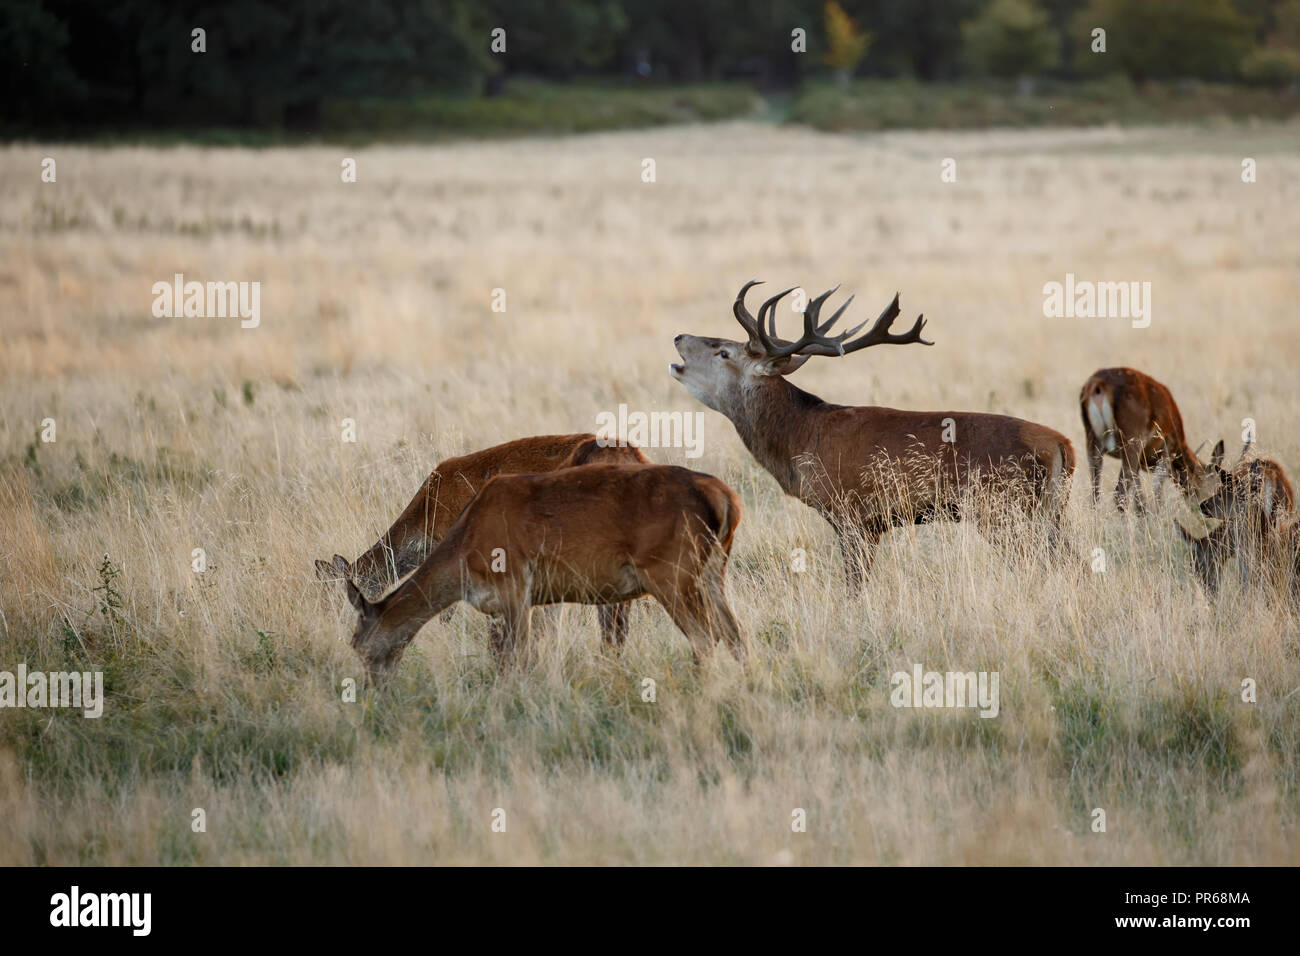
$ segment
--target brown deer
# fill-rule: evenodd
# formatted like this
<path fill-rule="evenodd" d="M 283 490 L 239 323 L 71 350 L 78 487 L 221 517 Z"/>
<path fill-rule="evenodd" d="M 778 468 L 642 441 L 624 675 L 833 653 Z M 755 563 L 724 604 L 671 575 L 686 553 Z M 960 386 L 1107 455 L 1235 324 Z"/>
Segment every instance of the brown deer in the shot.
<path fill-rule="evenodd" d="M 386 534 L 352 564 L 336 556 L 333 563 L 320 560 L 315 561 L 317 576 L 325 581 L 349 580 L 374 601 L 424 561 L 474 495 L 498 474 L 541 473 L 562 468 L 601 462 L 644 464 L 649 463 L 637 447 L 606 444 L 590 433 L 536 436 L 519 439 L 439 462 Z M 607 643 L 621 647 L 627 632 L 629 609 L 626 605 L 602 606 L 598 610 L 601 631 Z"/>
<path fill-rule="evenodd" d="M 670 366 L 671 374 L 698 400 L 729 418 L 748 449 L 786 492 L 818 511 L 839 536 L 849 590 L 857 592 L 866 580 L 876 544 L 890 528 L 942 519 L 959 520 L 974 491 L 1013 505 L 997 514 L 983 508 L 974 514 L 982 528 L 993 531 L 1010 513 L 1046 512 L 1051 543 L 1055 546 L 1075 461 L 1070 441 L 1051 428 L 1003 415 L 950 411 L 925 412 L 831 404 L 792 385 L 785 378 L 814 356 L 838 357 L 881 344 L 933 344 L 921 338 L 923 315 L 904 333 L 889 332 L 900 311 L 898 295 L 861 337 L 853 339 L 866 323 L 837 336 L 827 335 L 853 298 L 822 323 L 819 310 L 834 289 L 810 301 L 803 315 L 803 335 L 793 342 L 776 337 L 775 306 L 791 289 L 766 300 L 756 320 L 745 306 L 745 295 L 756 281 L 741 288 L 732 312 L 748 336 L 745 342 L 680 334 L 673 340 L 684 362 Z M 1013 494 L 999 496 L 1009 483 L 1019 486 Z"/>
<path fill-rule="evenodd" d="M 710 636 L 725 642 L 739 660 L 747 650 L 724 593 L 725 568 L 741 513 L 740 497 L 718 478 L 674 466 L 594 464 L 529 475 L 500 475 L 487 482 L 412 576 L 382 600 L 370 603 L 348 579 L 347 596 L 360 615 L 351 643 L 375 681 L 393 670 L 407 645 L 429 619 L 460 599 L 501 620 L 492 632 L 493 647 L 503 667 L 529 648 L 530 607 L 554 603 L 612 604 L 650 595 L 658 601 L 688 638 L 697 662 L 711 650 Z"/>
<path fill-rule="evenodd" d="M 1217 485 L 1216 474 L 1223 457 L 1223 443 L 1216 444 L 1209 469 L 1187 445 L 1180 413 L 1169 388 L 1144 373 L 1127 367 L 1097 369 L 1084 384 L 1080 394 L 1080 410 L 1083 421 L 1094 505 L 1099 502 L 1102 459 L 1104 454 L 1121 460 L 1120 475 L 1114 494 L 1116 506 L 1123 511 L 1132 495 L 1140 512 L 1144 508 L 1138 473 L 1155 468 L 1153 496 L 1158 500 L 1166 471 L 1194 504 L 1213 494 Z"/>
<path fill-rule="evenodd" d="M 1284 469 L 1276 460 L 1265 458 L 1244 459 L 1247 445 L 1230 473 L 1216 466 L 1219 484 L 1216 492 L 1200 504 L 1201 514 L 1218 522 L 1208 533 L 1188 531 L 1181 522 L 1176 522 L 1180 534 L 1191 549 L 1194 568 L 1206 591 L 1212 595 L 1217 593 L 1222 563 L 1229 557 L 1237 557 L 1243 589 L 1253 581 L 1287 586 L 1300 606 L 1300 521 L 1294 512 L 1295 495 Z"/>

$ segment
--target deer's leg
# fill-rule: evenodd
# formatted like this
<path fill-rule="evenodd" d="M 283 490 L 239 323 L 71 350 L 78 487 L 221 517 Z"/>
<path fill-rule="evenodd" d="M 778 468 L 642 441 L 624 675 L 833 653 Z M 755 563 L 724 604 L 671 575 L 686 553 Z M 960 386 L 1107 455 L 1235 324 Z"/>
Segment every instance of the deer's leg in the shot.
<path fill-rule="evenodd" d="M 630 614 L 630 602 L 623 602 L 616 604 L 598 605 L 597 610 L 598 620 L 603 642 L 610 647 L 620 649 L 624 646 L 628 629 Z"/>
<path fill-rule="evenodd" d="M 715 636 L 715 641 L 725 643 L 737 661 L 743 662 L 747 655 L 747 647 L 737 621 L 726 599 L 724 589 L 721 581 L 706 583 L 704 591 L 705 607 L 707 622 Z"/>
<path fill-rule="evenodd" d="M 882 522 L 870 520 L 859 522 L 843 519 L 831 522 L 838 539 L 845 568 L 846 588 L 849 594 L 858 594 L 863 589 L 873 561 L 876 547 L 886 529 Z"/>
<path fill-rule="evenodd" d="M 1221 556 L 1219 544 L 1213 537 L 1202 539 L 1191 539 L 1184 532 L 1183 537 L 1188 543 L 1192 558 L 1193 569 L 1208 597 L 1213 597 L 1217 594 Z"/>
<path fill-rule="evenodd" d="M 1120 473 L 1114 494 L 1117 509 L 1122 512 L 1126 511 L 1131 495 L 1135 500 L 1136 508 L 1140 514 L 1141 508 L 1139 481 L 1136 468 L 1126 454 L 1121 463 Z"/>
<path fill-rule="evenodd" d="M 1152 508 L 1159 509 L 1161 496 L 1165 481 L 1170 477 L 1172 466 L 1167 450 L 1161 454 L 1153 471 Z"/>
<path fill-rule="evenodd" d="M 694 582 L 690 582 L 675 594 L 654 595 L 690 642 L 694 662 L 698 665 L 711 654 L 713 643 L 709 629 L 708 612 L 705 600 Z"/>
<path fill-rule="evenodd" d="M 563 611 L 562 606 L 557 604 L 534 606 L 531 612 L 534 618 L 535 630 L 545 638 L 550 638 L 560 634 L 560 622 Z"/>
<path fill-rule="evenodd" d="M 525 598 L 503 601 L 503 614 L 493 618 L 490 632 L 500 669 L 503 671 L 514 665 L 526 663 L 531 649 L 531 607 Z"/>
<path fill-rule="evenodd" d="M 513 656 L 513 636 L 509 634 L 507 623 L 505 617 L 498 615 L 492 615 L 489 619 L 489 639 L 491 648 L 499 670 L 504 670 L 510 663 Z"/>
<path fill-rule="evenodd" d="M 1239 546 L 1237 552 L 1237 562 L 1240 580 L 1239 587 L 1240 593 L 1244 596 L 1249 588 L 1254 571 L 1254 563 L 1245 548 Z"/>
<path fill-rule="evenodd" d="M 1103 462 L 1103 452 L 1100 443 L 1089 426 L 1086 430 L 1086 447 L 1090 476 L 1093 506 L 1099 505 L 1102 466 Z"/>
<path fill-rule="evenodd" d="M 641 569 L 641 583 L 647 593 L 661 605 L 690 643 L 696 665 L 711 652 L 712 645 L 708 623 L 708 608 L 701 592 L 701 583 L 695 578 L 695 570 L 675 565 Z"/>

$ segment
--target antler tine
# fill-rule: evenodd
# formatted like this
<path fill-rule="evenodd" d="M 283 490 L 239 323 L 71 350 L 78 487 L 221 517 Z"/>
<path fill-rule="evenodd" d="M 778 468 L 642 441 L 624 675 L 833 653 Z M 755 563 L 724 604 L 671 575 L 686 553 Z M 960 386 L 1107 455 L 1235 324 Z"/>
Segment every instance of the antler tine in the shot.
<path fill-rule="evenodd" d="M 851 340 L 868 322 L 863 322 L 846 332 L 835 336 L 825 334 L 841 317 L 853 300 L 853 295 L 824 323 L 819 323 L 821 308 L 828 297 L 836 291 L 837 286 L 809 302 L 803 313 L 803 333 L 797 341 L 782 340 L 775 335 L 775 304 L 793 289 L 788 289 L 767 300 L 760 309 L 758 318 L 753 325 L 758 343 L 767 358 L 774 359 L 796 355 L 838 356 L 879 344 L 934 344 L 920 336 L 925 323 L 924 315 L 919 316 L 911 329 L 904 333 L 890 333 L 889 328 L 900 313 L 898 293 L 866 333 L 856 340 Z M 737 299 L 737 317 L 748 330 L 750 326 L 740 317 L 744 305 Z M 750 318 L 746 310 L 745 317 Z"/>
<path fill-rule="evenodd" d="M 744 299 L 748 291 L 755 285 L 762 284 L 762 280 L 750 280 L 741 289 L 733 305 L 733 314 L 737 320 L 747 332 L 751 342 L 757 343 L 759 339 L 759 332 L 756 321 L 745 305 Z"/>
<path fill-rule="evenodd" d="M 778 301 L 798 287 L 791 287 L 766 300 L 760 308 L 756 325 L 760 341 L 764 349 L 770 354 L 775 350 L 783 348 L 787 343 L 776 335 L 775 326 L 775 309 Z M 770 333 L 764 329 L 765 315 Z"/>
<path fill-rule="evenodd" d="M 881 314 L 868 332 L 856 341 L 844 346 L 843 355 L 863 348 L 880 344 L 907 344 L 918 343 L 933 346 L 933 342 L 923 339 L 920 334 L 926 323 L 923 314 L 918 316 L 917 320 L 907 332 L 899 334 L 890 333 L 889 330 L 895 318 L 900 314 L 899 295 L 897 292 L 892 302 Z"/>
<path fill-rule="evenodd" d="M 847 309 L 854 299 L 855 295 L 851 295 L 831 317 L 827 321 L 818 331 L 824 333 L 831 328 Z M 842 341 L 850 338 L 866 325 L 868 320 L 864 321 L 851 329 L 837 336 L 837 339 Z"/>
<path fill-rule="evenodd" d="M 812 299 L 807 305 L 804 311 L 805 316 L 811 316 L 811 325 L 816 328 L 820 332 L 825 330 L 818 325 L 821 308 L 827 298 L 835 292 L 839 285 Z"/>

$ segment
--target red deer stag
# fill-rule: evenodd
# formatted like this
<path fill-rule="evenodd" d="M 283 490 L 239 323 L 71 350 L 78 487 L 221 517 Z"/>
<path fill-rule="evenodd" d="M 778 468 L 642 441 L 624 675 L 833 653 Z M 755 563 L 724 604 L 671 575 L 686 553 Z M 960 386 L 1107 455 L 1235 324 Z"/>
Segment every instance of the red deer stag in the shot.
<path fill-rule="evenodd" d="M 395 667 L 407 645 L 429 619 L 460 599 L 501 620 L 493 630 L 493 645 L 502 667 L 528 648 L 530 637 L 529 609 L 534 605 L 556 603 L 610 604 L 649 595 L 658 601 L 688 638 L 697 661 L 711 650 L 710 637 L 725 641 L 737 659 L 743 659 L 746 648 L 724 592 L 725 568 L 741 513 L 740 497 L 718 478 L 674 466 L 595 464 L 530 475 L 500 475 L 488 481 L 413 575 L 384 599 L 370 603 L 349 580 L 345 588 L 360 617 L 351 642 L 373 680 L 381 680 Z"/>
<path fill-rule="evenodd" d="M 1282 466 L 1275 460 L 1266 458 L 1244 459 L 1247 446 L 1230 473 L 1216 466 L 1219 482 L 1217 491 L 1199 505 L 1202 514 L 1218 522 L 1208 533 L 1191 533 L 1180 523 L 1176 522 L 1181 535 L 1191 548 L 1195 571 L 1208 593 L 1217 594 L 1222 563 L 1229 557 L 1237 557 L 1243 589 L 1253 581 L 1289 588 L 1300 607 L 1300 520 L 1294 512 L 1294 492 Z"/>
<path fill-rule="evenodd" d="M 856 592 L 866 581 L 876 544 L 889 528 L 946 518 L 959 521 L 971 492 L 992 492 L 994 485 L 1016 482 L 1021 490 L 1007 498 L 1020 513 L 1045 511 L 1055 546 L 1075 461 L 1070 441 L 1051 428 L 1003 415 L 951 411 L 925 412 L 831 404 L 792 385 L 785 378 L 813 356 L 837 357 L 881 344 L 933 344 L 921 338 L 923 315 L 904 333 L 889 332 L 900 311 L 898 295 L 860 338 L 852 338 L 866 323 L 837 336 L 827 335 L 853 298 L 819 325 L 820 309 L 834 289 L 812 300 L 803 313 L 803 335 L 794 342 L 776 337 L 775 306 L 790 289 L 765 301 L 756 320 L 745 307 L 745 293 L 758 282 L 750 281 L 740 290 L 732 311 L 748 336 L 745 342 L 680 334 L 673 340 L 684 362 L 671 366 L 671 373 L 698 400 L 729 418 L 748 449 L 785 491 L 822 514 L 839 536 L 849 590 Z M 982 508 L 974 514 L 984 531 L 995 529 L 1001 519 Z"/>
<path fill-rule="evenodd" d="M 1137 474 L 1155 468 L 1154 496 L 1158 500 L 1162 484 L 1161 464 L 1190 500 L 1198 502 L 1213 494 L 1217 486 L 1215 474 L 1223 457 L 1223 443 L 1216 445 L 1209 469 L 1186 443 L 1180 412 L 1168 388 L 1148 375 L 1129 367 L 1098 369 L 1084 384 L 1080 394 L 1080 409 L 1084 427 L 1094 505 L 1099 502 L 1102 459 L 1104 454 L 1121 460 L 1120 475 L 1114 494 L 1117 507 L 1123 511 L 1131 494 L 1135 497 L 1139 512 L 1144 509 Z"/>
<path fill-rule="evenodd" d="M 582 434 L 537 436 L 519 439 L 440 462 L 389 530 L 352 564 L 336 555 L 333 563 L 317 560 L 315 564 L 318 577 L 327 581 L 343 579 L 352 581 L 373 601 L 418 567 L 448 531 L 461 511 L 492 477 L 501 474 L 543 473 L 562 468 L 601 462 L 639 464 L 649 463 L 637 447 L 602 445 L 594 434 Z M 626 637 L 630 609 L 625 604 L 599 607 L 600 630 L 607 643 L 621 647 Z"/>

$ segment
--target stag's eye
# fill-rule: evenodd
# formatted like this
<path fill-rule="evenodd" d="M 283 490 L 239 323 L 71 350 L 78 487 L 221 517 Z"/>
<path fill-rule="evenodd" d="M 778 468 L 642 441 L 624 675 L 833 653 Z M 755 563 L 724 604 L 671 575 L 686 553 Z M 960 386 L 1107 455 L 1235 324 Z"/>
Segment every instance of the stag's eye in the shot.
<path fill-rule="evenodd" d="M 721 349 L 716 354 L 725 360 L 729 360 L 730 355 L 727 349 Z"/>

